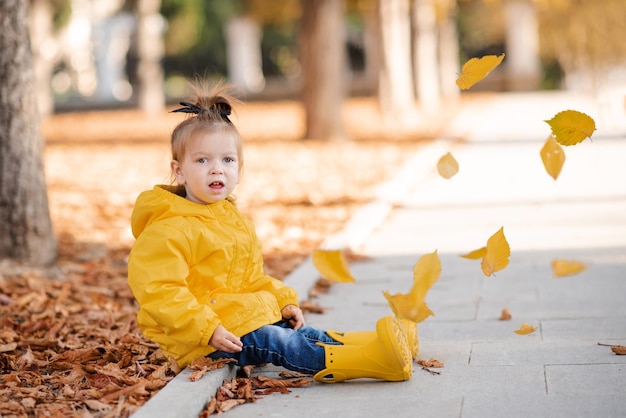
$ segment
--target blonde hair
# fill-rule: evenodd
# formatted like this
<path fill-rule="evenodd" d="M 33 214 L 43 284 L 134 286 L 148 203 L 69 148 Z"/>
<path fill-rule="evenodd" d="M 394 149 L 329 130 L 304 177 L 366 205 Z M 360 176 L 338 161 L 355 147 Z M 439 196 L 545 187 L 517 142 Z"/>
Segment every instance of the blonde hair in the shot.
<path fill-rule="evenodd" d="M 185 120 L 177 125 L 171 134 L 171 145 L 172 159 L 179 161 L 184 157 L 189 140 L 195 137 L 200 133 L 220 133 L 232 135 L 235 141 L 239 162 L 239 173 L 243 171 L 243 159 L 242 140 L 238 131 L 228 116 L 232 113 L 232 103 L 241 103 L 231 93 L 233 86 L 220 81 L 213 84 L 203 81 L 197 81 L 190 84 L 195 97 L 192 102 L 179 102 L 183 107 L 171 111 L 190 115 Z"/>

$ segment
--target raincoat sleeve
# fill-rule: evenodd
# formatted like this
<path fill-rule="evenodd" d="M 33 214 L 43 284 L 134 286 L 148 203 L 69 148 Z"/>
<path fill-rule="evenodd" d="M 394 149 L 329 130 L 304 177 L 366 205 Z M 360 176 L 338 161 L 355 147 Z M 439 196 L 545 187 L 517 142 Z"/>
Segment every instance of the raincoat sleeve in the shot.
<path fill-rule="evenodd" d="M 132 291 L 140 306 L 138 321 L 141 322 L 142 314 L 151 324 L 157 324 L 169 338 L 182 344 L 206 346 L 220 321 L 216 313 L 207 305 L 201 304 L 189 290 L 186 280 L 189 274 L 187 255 L 190 251 L 188 242 L 180 231 L 172 227 L 161 227 L 146 229 L 137 240 L 130 254 L 128 269 L 128 281 Z"/>

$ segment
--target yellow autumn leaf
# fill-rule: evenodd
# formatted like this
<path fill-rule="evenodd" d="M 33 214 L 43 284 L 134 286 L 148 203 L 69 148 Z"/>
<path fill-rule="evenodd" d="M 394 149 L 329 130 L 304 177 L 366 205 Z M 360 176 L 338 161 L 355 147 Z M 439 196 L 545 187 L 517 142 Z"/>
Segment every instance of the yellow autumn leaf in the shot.
<path fill-rule="evenodd" d="M 312 256 L 312 262 L 322 276 L 332 281 L 339 282 L 355 282 L 354 278 L 351 274 L 349 270 L 348 264 L 343 254 L 342 250 L 330 250 L 316 249 Z"/>
<path fill-rule="evenodd" d="M 441 262 L 436 250 L 433 253 L 424 255 L 418 260 L 414 267 L 413 285 L 407 294 L 399 293 L 392 295 L 387 291 L 382 292 L 395 315 L 402 319 L 407 319 L 417 323 L 421 322 L 430 316 L 434 314 L 426 304 L 425 299 L 427 293 L 432 286 L 439 278 L 441 271 Z"/>
<path fill-rule="evenodd" d="M 578 144 L 588 137 L 590 138 L 595 130 L 595 122 L 591 117 L 584 113 L 573 110 L 568 110 L 557 113 L 551 120 L 544 121 L 549 124 L 557 142 L 566 146 Z"/>
<path fill-rule="evenodd" d="M 553 135 L 550 135 L 544 144 L 540 152 L 541 159 L 548 174 L 555 180 L 558 178 L 565 160 L 565 154 L 563 149 L 556 141 Z"/>
<path fill-rule="evenodd" d="M 437 165 L 437 169 L 440 176 L 446 179 L 449 179 L 458 173 L 459 168 L 458 163 L 451 153 L 447 152 L 446 154 L 441 157 L 438 161 Z"/>
<path fill-rule="evenodd" d="M 481 267 L 484 274 L 488 277 L 494 273 L 503 269 L 509 264 L 510 251 L 510 247 L 504 234 L 503 227 L 502 227 L 488 239 L 485 254 L 481 262 Z"/>
<path fill-rule="evenodd" d="M 504 53 L 499 56 L 493 55 L 489 55 L 478 58 L 472 58 L 465 63 L 462 67 L 461 73 L 456 81 L 458 87 L 463 90 L 467 90 L 483 79 L 494 69 L 501 63 L 505 55 Z"/>
<path fill-rule="evenodd" d="M 574 275 L 583 271 L 588 267 L 584 263 L 574 260 L 558 259 L 554 259 L 551 264 L 553 272 L 553 278 L 561 277 Z"/>
<path fill-rule="evenodd" d="M 523 323 L 520 327 L 519 329 L 514 331 L 517 334 L 521 335 L 525 335 L 533 333 L 537 330 L 536 329 L 535 327 L 527 323 Z"/>
<path fill-rule="evenodd" d="M 478 249 L 471 251 L 468 253 L 460 255 L 460 256 L 464 258 L 478 260 L 478 259 L 482 259 L 486 253 L 487 249 L 487 247 L 485 246 Z"/>
<path fill-rule="evenodd" d="M 421 322 L 430 316 L 435 315 L 423 300 L 422 302 L 417 301 L 415 295 L 410 293 L 406 294 L 398 293 L 391 295 L 388 291 L 384 291 L 383 294 L 386 299 L 393 312 L 398 318 L 410 320 L 416 323 Z"/>

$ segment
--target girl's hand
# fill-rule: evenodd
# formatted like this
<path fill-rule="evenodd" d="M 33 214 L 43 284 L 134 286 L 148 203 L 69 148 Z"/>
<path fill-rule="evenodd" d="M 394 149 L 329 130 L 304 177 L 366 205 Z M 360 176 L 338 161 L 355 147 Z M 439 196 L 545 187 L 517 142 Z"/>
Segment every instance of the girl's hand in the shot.
<path fill-rule="evenodd" d="M 209 345 L 213 347 L 218 350 L 230 353 L 234 353 L 242 351 L 242 343 L 240 339 L 236 336 L 227 330 L 222 325 L 218 325 L 214 332 L 209 341 Z"/>
<path fill-rule="evenodd" d="M 281 313 L 283 319 L 289 321 L 294 330 L 298 330 L 300 328 L 305 325 L 304 317 L 302 312 L 300 308 L 294 305 L 287 305 L 282 309 Z"/>

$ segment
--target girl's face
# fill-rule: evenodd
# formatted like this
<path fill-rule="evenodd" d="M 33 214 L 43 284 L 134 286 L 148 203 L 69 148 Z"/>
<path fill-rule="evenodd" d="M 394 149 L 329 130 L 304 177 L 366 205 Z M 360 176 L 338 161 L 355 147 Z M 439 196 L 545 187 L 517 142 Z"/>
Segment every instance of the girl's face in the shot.
<path fill-rule="evenodd" d="M 231 134 L 220 132 L 205 133 L 192 138 L 181 161 L 173 160 L 171 164 L 172 171 L 178 183 L 186 188 L 186 198 L 194 203 L 205 204 L 212 203 L 226 199 L 234 190 L 239 181 L 239 157 L 236 144 L 236 138 Z"/>

